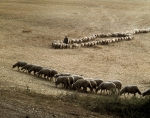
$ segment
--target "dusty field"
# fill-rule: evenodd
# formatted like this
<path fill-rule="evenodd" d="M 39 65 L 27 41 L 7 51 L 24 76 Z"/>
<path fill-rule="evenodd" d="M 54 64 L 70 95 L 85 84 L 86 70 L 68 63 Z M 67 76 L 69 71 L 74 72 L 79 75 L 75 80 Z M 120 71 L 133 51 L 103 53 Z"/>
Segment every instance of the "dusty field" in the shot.
<path fill-rule="evenodd" d="M 0 88 L 6 88 L 17 87 L 23 89 L 29 88 L 29 89 L 38 93 L 42 93 L 50 95 L 65 92 L 64 90 L 55 88 L 54 84 L 31 75 L 17 71 L 17 69 L 12 69 L 12 65 L 19 60 L 34 64 L 37 64 L 42 66 L 56 69 L 61 73 L 65 72 L 75 74 L 81 74 L 85 77 L 100 78 L 105 81 L 115 79 L 121 80 L 124 85 L 133 84 L 138 86 L 142 92 L 150 87 L 150 39 L 149 41 L 150 33 L 134 35 L 134 40 L 121 42 L 105 46 L 99 46 L 92 48 L 84 48 L 74 49 L 56 50 L 51 48 L 51 42 L 54 40 L 58 40 L 63 39 L 66 34 L 70 38 L 78 38 L 102 32 L 106 33 L 111 32 L 121 32 L 138 28 L 146 28 L 150 26 L 150 1 L 148 0 L 143 1 L 135 0 L 110 0 L 72 0 L 29 0 L 31 1 L 23 0 L 1 0 L 0 3 L 0 67 Z"/>

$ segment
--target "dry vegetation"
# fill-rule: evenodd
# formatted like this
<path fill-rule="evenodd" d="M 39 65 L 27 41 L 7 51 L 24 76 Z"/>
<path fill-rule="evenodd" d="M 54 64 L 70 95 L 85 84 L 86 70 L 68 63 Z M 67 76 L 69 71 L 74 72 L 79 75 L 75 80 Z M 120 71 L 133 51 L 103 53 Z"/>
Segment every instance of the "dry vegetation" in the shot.
<path fill-rule="evenodd" d="M 51 49 L 51 42 L 54 40 L 58 40 L 63 39 L 66 34 L 70 38 L 78 38 L 98 33 L 119 32 L 136 29 L 146 28 L 150 26 L 150 1 L 148 0 L 143 1 L 135 0 L 95 0 L 47 0 L 1 0 L 0 3 L 0 65 L 0 85 L 1 89 L 8 90 L 9 94 L 3 96 L 7 97 L 8 103 L 2 99 L 0 99 L 1 103 L 1 108 L 4 106 L 8 108 L 3 102 L 9 105 L 11 104 L 8 98 L 11 93 L 9 92 L 10 88 L 19 88 L 25 90 L 28 86 L 32 92 L 41 93 L 47 95 L 56 95 L 59 93 L 65 92 L 65 90 L 55 88 L 54 84 L 30 75 L 17 71 L 17 69 L 12 70 L 12 65 L 19 60 L 34 64 L 37 64 L 46 67 L 57 69 L 60 73 L 65 72 L 75 74 L 81 74 L 87 77 L 100 78 L 105 81 L 115 79 L 122 80 L 123 85 L 134 84 L 138 86 L 142 92 L 150 87 L 150 78 L 149 74 L 150 70 L 150 33 L 146 34 L 141 34 L 135 35 L 133 40 L 129 41 L 125 41 L 105 46 L 97 46 L 94 48 L 86 48 L 59 50 Z M 62 110 L 65 115 L 64 117 L 67 117 L 67 113 Z M 14 110 L 13 109 L 7 109 L 7 112 Z M 18 99 L 12 95 L 12 99 Z M 8 113 L 8 117 L 12 115 Z M 69 117 L 76 117 L 71 115 Z M 19 98 L 25 100 L 25 98 Z M 85 114 L 86 112 L 82 109 Z M 2 115 L 7 118 L 4 114 Z"/>

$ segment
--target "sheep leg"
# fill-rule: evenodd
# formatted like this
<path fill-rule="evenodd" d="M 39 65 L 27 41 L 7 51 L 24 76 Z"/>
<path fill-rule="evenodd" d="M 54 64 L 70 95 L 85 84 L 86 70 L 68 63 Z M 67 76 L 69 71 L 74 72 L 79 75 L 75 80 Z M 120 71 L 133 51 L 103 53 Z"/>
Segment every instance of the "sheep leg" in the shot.
<path fill-rule="evenodd" d="M 124 96 L 126 99 L 125 95 L 124 93 Z"/>
<path fill-rule="evenodd" d="M 102 93 L 102 88 L 100 93 L 101 95 Z"/>
<path fill-rule="evenodd" d="M 49 80 L 52 81 L 52 79 L 53 78 L 49 77 Z M 55 80 L 56 82 L 56 79 Z"/>
<path fill-rule="evenodd" d="M 85 86 L 83 89 L 83 92 L 87 93 L 85 92 L 87 92 L 87 88 Z"/>
<path fill-rule="evenodd" d="M 134 93 L 134 97 L 136 97 L 136 93 Z"/>
<path fill-rule="evenodd" d="M 106 91 L 108 90 L 105 90 L 107 95 L 110 94 Z"/>
<path fill-rule="evenodd" d="M 26 70 L 24 69 L 22 72 L 24 72 Z"/>
<path fill-rule="evenodd" d="M 34 71 L 34 76 L 36 72 L 37 71 Z"/>

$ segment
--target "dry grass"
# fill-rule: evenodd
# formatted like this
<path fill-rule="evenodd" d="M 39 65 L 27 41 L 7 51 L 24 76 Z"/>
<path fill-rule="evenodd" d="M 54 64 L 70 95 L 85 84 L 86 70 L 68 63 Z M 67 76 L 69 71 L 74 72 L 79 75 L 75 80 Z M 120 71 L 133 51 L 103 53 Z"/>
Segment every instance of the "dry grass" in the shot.
<path fill-rule="evenodd" d="M 123 85 L 134 84 L 138 86 L 142 92 L 147 89 L 150 85 L 143 83 L 149 83 L 150 75 L 149 77 L 150 67 L 150 39 L 149 41 L 150 34 L 137 34 L 133 40 L 129 41 L 120 42 L 106 46 L 97 46 L 93 48 L 82 48 L 71 50 L 68 49 L 64 50 L 55 50 L 51 48 L 51 42 L 54 40 L 58 40 L 63 39 L 66 34 L 70 38 L 78 38 L 91 35 L 97 33 L 120 32 L 137 28 L 147 28 L 150 24 L 150 18 L 149 14 L 150 8 L 150 1 L 141 1 L 135 0 L 131 1 L 127 0 L 113 0 L 111 1 L 107 0 L 103 1 L 99 0 L 94 1 L 88 0 L 69 0 L 71 1 L 63 0 L 64 1 L 56 0 L 42 0 L 44 1 L 36 0 L 29 1 L 23 0 L 2 0 L 0 3 L 0 18 L 1 22 L 0 31 L 0 70 L 0 83 L 1 87 L 17 87 L 25 89 L 27 85 L 32 90 L 39 93 L 54 94 L 65 90 L 55 89 L 54 84 L 30 75 L 11 69 L 12 65 L 19 60 L 25 61 L 29 63 L 40 65 L 44 67 L 55 68 L 61 73 L 66 72 L 68 73 L 84 75 L 86 77 L 100 78 L 105 81 L 113 79 L 117 79 L 122 81 Z"/>

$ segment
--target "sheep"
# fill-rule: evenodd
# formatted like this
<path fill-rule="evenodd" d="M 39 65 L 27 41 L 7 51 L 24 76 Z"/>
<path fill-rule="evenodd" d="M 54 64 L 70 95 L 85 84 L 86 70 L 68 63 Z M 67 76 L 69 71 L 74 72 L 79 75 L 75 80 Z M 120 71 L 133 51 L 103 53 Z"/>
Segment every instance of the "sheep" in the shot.
<path fill-rule="evenodd" d="M 116 86 L 117 91 L 118 89 L 118 93 L 119 93 L 122 86 L 122 82 L 118 80 L 111 80 L 107 82 L 113 82 Z"/>
<path fill-rule="evenodd" d="M 70 49 L 73 47 L 69 44 L 67 44 L 67 48 Z"/>
<path fill-rule="evenodd" d="M 115 43 L 116 39 L 114 37 L 112 40 L 112 43 Z"/>
<path fill-rule="evenodd" d="M 125 98 L 125 94 L 128 93 L 129 96 L 129 93 L 134 94 L 135 97 L 137 92 L 140 96 L 141 94 L 141 93 L 139 89 L 136 85 L 128 85 L 124 87 L 120 92 L 120 97 L 123 93 Z"/>
<path fill-rule="evenodd" d="M 37 65 L 33 65 L 28 71 L 28 73 L 32 73 L 30 72 L 34 71 L 34 75 L 42 69 L 43 67 Z"/>
<path fill-rule="evenodd" d="M 102 79 L 93 79 L 97 84 L 98 87 L 103 81 Z"/>
<path fill-rule="evenodd" d="M 81 43 L 81 47 L 84 47 L 86 45 L 83 43 Z"/>
<path fill-rule="evenodd" d="M 75 39 L 77 40 L 74 42 L 78 44 L 79 43 L 79 39 Z"/>
<path fill-rule="evenodd" d="M 70 85 L 70 81 L 68 77 L 69 76 L 60 76 L 56 79 L 55 83 L 56 89 L 57 87 L 57 85 L 61 83 L 63 86 L 61 87 L 65 86 L 63 87 L 67 89 Z"/>
<path fill-rule="evenodd" d="M 92 90 L 93 88 L 96 92 L 97 84 L 93 79 L 84 78 L 87 80 L 89 80 L 92 86 Z"/>
<path fill-rule="evenodd" d="M 61 48 L 61 44 L 63 43 L 53 43 L 53 48 L 56 49 L 60 49 Z"/>
<path fill-rule="evenodd" d="M 28 64 L 25 62 L 19 61 L 13 65 L 12 68 L 18 67 L 18 71 L 19 69 L 19 68 L 24 66 Z"/>
<path fill-rule="evenodd" d="M 52 81 L 54 76 L 59 73 L 58 72 L 58 71 L 54 69 L 51 69 L 51 72 L 49 78 L 50 76 L 50 81 Z"/>
<path fill-rule="evenodd" d="M 27 71 L 28 73 L 29 69 L 33 66 L 32 64 L 28 64 L 24 66 L 20 69 L 24 71 L 22 72 Z"/>
<path fill-rule="evenodd" d="M 75 39 L 72 39 L 70 40 L 71 44 L 75 43 Z"/>
<path fill-rule="evenodd" d="M 76 43 L 73 43 L 72 46 L 72 48 L 78 48 L 80 46 Z"/>
<path fill-rule="evenodd" d="M 60 76 L 71 76 L 71 74 L 69 73 L 63 73 L 59 74 L 55 74 L 54 77 L 56 78 Z"/>
<path fill-rule="evenodd" d="M 150 95 L 150 88 L 148 89 L 144 92 L 142 94 L 143 97 L 147 95 Z"/>
<path fill-rule="evenodd" d="M 70 83 L 69 89 L 70 88 L 71 90 L 71 87 L 74 82 L 74 77 L 72 76 L 68 76 Z"/>
<path fill-rule="evenodd" d="M 70 82 L 70 86 L 69 87 L 74 83 L 74 77 L 70 75 L 72 74 L 67 73 L 63 73 L 61 74 L 57 74 L 53 77 L 55 78 L 55 83 L 58 77 L 64 77 L 62 76 L 67 77 L 68 77 Z"/>
<path fill-rule="evenodd" d="M 61 44 L 64 42 L 61 40 L 54 40 L 52 43 L 52 47 L 55 49 L 60 49 L 61 48 Z"/>
<path fill-rule="evenodd" d="M 39 76 L 45 75 L 44 76 L 45 79 L 47 76 L 47 80 L 49 78 L 51 74 L 51 70 L 48 68 L 43 68 L 36 74 Z"/>
<path fill-rule="evenodd" d="M 112 37 L 118 37 L 119 36 L 119 32 L 114 32 L 113 34 L 112 32 Z"/>
<path fill-rule="evenodd" d="M 72 84 L 72 88 L 75 88 L 78 92 L 81 88 L 82 86 L 83 88 L 83 92 L 87 92 L 87 87 L 89 87 L 91 91 L 93 91 L 92 88 L 92 86 L 89 80 L 84 79 L 80 79 L 78 80 L 74 83 Z"/>
<path fill-rule="evenodd" d="M 74 82 L 75 82 L 80 79 L 84 79 L 84 77 L 79 75 L 70 75 L 74 78 Z"/>
<path fill-rule="evenodd" d="M 79 38 L 79 43 L 83 43 L 83 38 L 81 38 L 80 40 Z"/>
<path fill-rule="evenodd" d="M 102 89 L 101 90 L 102 93 L 102 90 L 106 90 L 106 93 L 108 89 L 109 90 L 109 94 L 112 95 L 112 94 L 116 92 L 116 85 L 112 82 L 103 82 L 96 88 L 96 92 L 97 94 L 98 90 Z M 110 93 L 111 90 L 111 94 Z"/>

